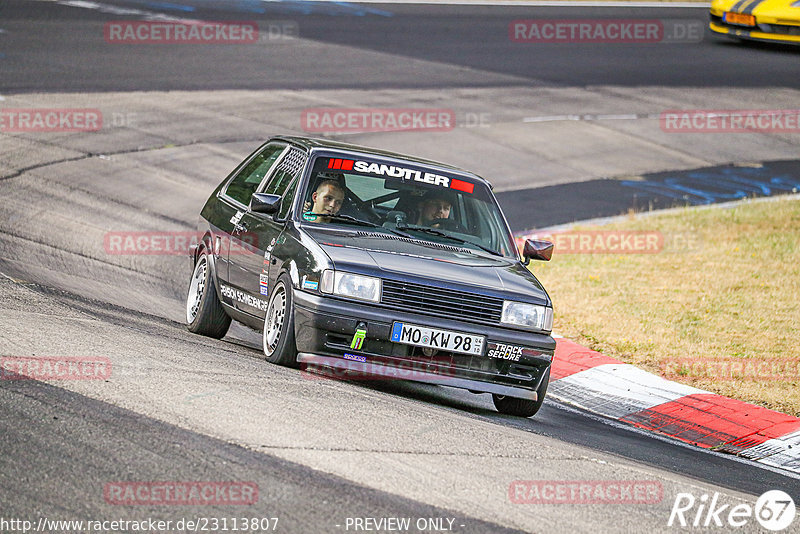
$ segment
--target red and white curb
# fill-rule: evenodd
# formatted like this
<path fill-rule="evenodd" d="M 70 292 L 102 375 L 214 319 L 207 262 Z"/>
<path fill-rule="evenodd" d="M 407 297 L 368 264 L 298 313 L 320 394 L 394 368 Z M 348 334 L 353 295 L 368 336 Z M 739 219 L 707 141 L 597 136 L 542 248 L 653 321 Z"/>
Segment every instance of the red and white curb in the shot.
<path fill-rule="evenodd" d="M 800 474 L 800 418 L 792 416 L 667 380 L 584 347 L 564 338 L 555 336 L 557 342 L 548 395 L 560 401 L 609 418 L 702 447 L 732 454 Z"/>

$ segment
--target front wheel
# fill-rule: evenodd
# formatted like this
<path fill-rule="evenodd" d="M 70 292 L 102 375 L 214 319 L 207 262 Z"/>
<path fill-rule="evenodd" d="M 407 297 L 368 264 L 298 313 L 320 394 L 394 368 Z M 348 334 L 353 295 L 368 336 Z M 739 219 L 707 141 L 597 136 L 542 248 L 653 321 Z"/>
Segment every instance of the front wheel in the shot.
<path fill-rule="evenodd" d="M 292 287 L 287 276 L 283 274 L 278 280 L 271 295 L 265 317 L 262 339 L 264 353 L 268 361 L 285 366 L 296 366 L 297 351 L 294 334 L 294 313 Z"/>
<path fill-rule="evenodd" d="M 549 382 L 550 374 L 549 366 L 537 391 L 537 401 L 527 399 L 523 399 L 494 394 L 492 396 L 494 405 L 499 412 L 504 414 L 525 417 L 530 417 L 536 414 L 543 404 Z"/>
<path fill-rule="evenodd" d="M 188 330 L 194 333 L 218 339 L 224 337 L 230 327 L 231 319 L 224 310 L 217 296 L 214 280 L 211 272 L 207 253 L 203 251 L 194 268 L 190 281 L 186 305 L 186 317 Z"/>

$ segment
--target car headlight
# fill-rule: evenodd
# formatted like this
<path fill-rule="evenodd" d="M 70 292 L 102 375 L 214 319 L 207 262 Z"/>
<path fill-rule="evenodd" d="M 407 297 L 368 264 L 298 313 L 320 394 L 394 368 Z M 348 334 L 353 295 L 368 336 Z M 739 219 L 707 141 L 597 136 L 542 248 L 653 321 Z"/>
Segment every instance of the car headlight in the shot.
<path fill-rule="evenodd" d="M 350 298 L 375 302 L 379 302 L 381 295 L 381 280 L 377 278 L 327 269 L 323 271 L 320 284 L 320 292 L 328 294 L 332 294 Z"/>
<path fill-rule="evenodd" d="M 504 301 L 502 311 L 501 322 L 512 325 L 548 331 L 552 331 L 553 315 L 553 308 L 526 303 L 511 301 Z"/>

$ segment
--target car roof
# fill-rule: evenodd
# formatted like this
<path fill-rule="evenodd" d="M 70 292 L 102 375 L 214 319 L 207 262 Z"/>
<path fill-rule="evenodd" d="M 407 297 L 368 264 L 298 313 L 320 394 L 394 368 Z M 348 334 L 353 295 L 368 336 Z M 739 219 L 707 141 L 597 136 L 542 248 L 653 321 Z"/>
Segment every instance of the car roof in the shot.
<path fill-rule="evenodd" d="M 415 163 L 438 167 L 440 169 L 452 171 L 474 178 L 484 183 L 492 189 L 491 182 L 480 176 L 461 168 L 444 163 L 395 152 L 358 145 L 324 139 L 296 136 L 278 136 L 270 139 L 270 141 L 277 140 L 283 140 L 298 145 L 308 150 L 321 149 L 325 149 L 358 152 L 370 155 L 375 155 L 411 163 Z"/>

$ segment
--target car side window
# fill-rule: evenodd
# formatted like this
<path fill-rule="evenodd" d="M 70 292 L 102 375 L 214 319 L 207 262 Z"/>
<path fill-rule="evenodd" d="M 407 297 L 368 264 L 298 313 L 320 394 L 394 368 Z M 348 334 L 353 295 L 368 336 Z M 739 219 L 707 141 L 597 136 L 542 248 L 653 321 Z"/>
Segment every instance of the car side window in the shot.
<path fill-rule="evenodd" d="M 291 182 L 288 187 L 283 194 L 280 208 L 277 215 L 279 219 L 284 219 L 287 215 L 292 205 L 299 179 L 295 177 Z"/>
<path fill-rule="evenodd" d="M 280 208 L 277 214 L 278 218 L 283 218 L 287 215 L 292 203 L 295 194 L 299 176 L 307 161 L 307 155 L 302 151 L 294 147 L 288 150 L 286 154 L 280 162 L 278 168 L 269 182 L 263 192 L 267 194 L 272 194 L 282 196 Z"/>
<path fill-rule="evenodd" d="M 225 192 L 227 196 L 237 201 L 246 206 L 249 205 L 251 197 L 274 164 L 285 148 L 285 144 L 270 144 L 263 150 L 244 167 L 228 185 Z"/>
<path fill-rule="evenodd" d="M 285 169 L 278 169 L 272 179 L 263 192 L 267 194 L 272 194 L 282 196 L 287 189 L 294 176 L 292 172 Z"/>

